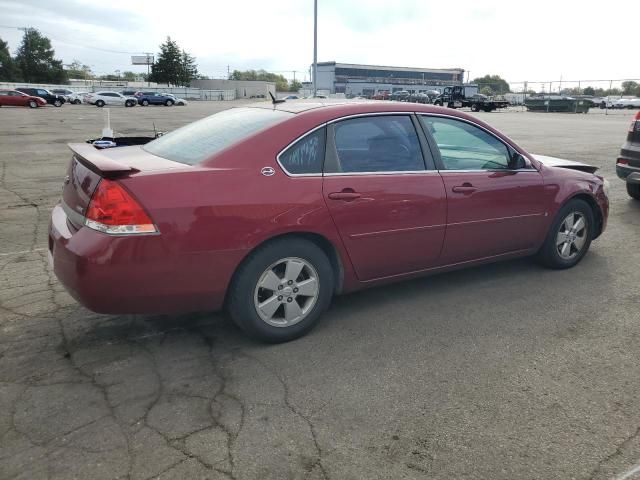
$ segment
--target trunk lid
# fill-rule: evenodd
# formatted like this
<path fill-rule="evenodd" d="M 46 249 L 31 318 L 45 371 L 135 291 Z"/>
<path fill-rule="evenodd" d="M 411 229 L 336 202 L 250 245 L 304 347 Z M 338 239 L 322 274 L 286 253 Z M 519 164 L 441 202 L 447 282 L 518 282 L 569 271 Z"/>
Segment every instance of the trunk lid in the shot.
<path fill-rule="evenodd" d="M 70 221 L 75 227 L 79 228 L 83 225 L 85 213 L 95 189 L 102 178 L 116 179 L 145 173 L 176 169 L 189 169 L 189 166 L 158 157 L 145 151 L 139 146 L 123 147 L 99 150 L 90 144 L 84 143 L 68 144 L 73 154 L 64 182 L 62 197 L 63 207 Z"/>

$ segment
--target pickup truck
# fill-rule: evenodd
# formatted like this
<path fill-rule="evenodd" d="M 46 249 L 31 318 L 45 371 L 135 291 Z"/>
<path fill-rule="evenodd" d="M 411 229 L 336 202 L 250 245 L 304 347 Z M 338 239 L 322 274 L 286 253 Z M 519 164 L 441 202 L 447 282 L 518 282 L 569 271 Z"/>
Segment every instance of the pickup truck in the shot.
<path fill-rule="evenodd" d="M 465 87 L 461 86 L 451 86 L 445 88 L 443 92 L 434 100 L 433 104 L 450 108 L 456 108 L 467 107 L 476 112 L 482 110 L 486 112 L 490 112 L 497 109 L 509 107 L 509 102 L 506 100 L 494 98 L 478 93 L 468 96 L 465 91 Z"/>

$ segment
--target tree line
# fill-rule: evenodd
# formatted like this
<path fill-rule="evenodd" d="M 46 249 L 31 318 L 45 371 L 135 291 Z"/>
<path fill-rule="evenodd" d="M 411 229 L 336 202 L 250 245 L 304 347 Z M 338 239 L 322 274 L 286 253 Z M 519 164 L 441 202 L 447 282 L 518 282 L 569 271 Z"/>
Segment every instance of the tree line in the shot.
<path fill-rule="evenodd" d="M 90 66 L 75 60 L 65 69 L 62 60 L 55 58 L 55 52 L 52 47 L 50 39 L 43 35 L 36 28 L 26 28 L 17 52 L 12 56 L 7 42 L 0 38 L 0 81 L 11 82 L 67 84 L 70 78 L 75 79 L 83 79 L 120 80 L 135 81 L 139 75 L 131 71 L 98 76 L 93 73 Z M 193 79 L 200 78 L 194 57 L 178 46 L 177 42 L 168 37 L 159 47 L 160 51 L 151 67 L 150 75 L 142 74 L 145 80 L 176 86 L 187 86 Z"/>

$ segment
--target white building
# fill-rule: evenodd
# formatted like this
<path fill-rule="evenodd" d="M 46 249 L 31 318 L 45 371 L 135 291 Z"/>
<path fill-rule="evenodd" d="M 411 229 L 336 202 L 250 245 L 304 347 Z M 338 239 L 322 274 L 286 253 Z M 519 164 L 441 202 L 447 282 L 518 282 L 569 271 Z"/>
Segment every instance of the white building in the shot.
<path fill-rule="evenodd" d="M 381 66 L 339 63 L 333 61 L 329 62 L 318 62 L 317 67 L 317 89 L 322 90 L 327 90 L 331 93 L 344 93 L 348 96 L 353 95 L 371 96 L 383 91 L 390 92 L 405 90 L 414 93 L 430 90 L 442 91 L 443 86 L 454 85 L 462 85 L 464 78 L 464 69 L 459 68 L 441 69 Z"/>

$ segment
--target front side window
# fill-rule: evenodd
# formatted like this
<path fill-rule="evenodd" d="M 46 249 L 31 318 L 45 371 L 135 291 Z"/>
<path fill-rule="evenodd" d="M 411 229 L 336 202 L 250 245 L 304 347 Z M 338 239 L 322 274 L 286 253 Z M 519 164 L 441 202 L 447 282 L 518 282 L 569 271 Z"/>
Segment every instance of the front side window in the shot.
<path fill-rule="evenodd" d="M 305 136 L 289 147 L 285 152 L 280 155 L 279 159 L 282 166 L 289 174 L 314 174 L 322 172 L 325 152 L 325 128 L 321 128 Z"/>
<path fill-rule="evenodd" d="M 444 170 L 483 170 L 506 169 L 510 168 L 510 157 L 508 148 L 503 142 L 480 128 L 463 121 L 448 118 L 438 117 L 420 116 L 420 120 L 426 131 L 431 134 L 439 150 Z"/>
<path fill-rule="evenodd" d="M 37 90 L 37 94 L 40 95 L 49 95 L 49 92 L 45 90 L 39 90 L 41 89 Z"/>
<path fill-rule="evenodd" d="M 418 137 L 410 117 L 406 115 L 387 115 L 366 117 L 344 120 L 335 124 L 335 144 L 338 163 L 338 171 L 346 173 L 363 172 L 388 172 L 419 171 L 426 170 Z"/>

